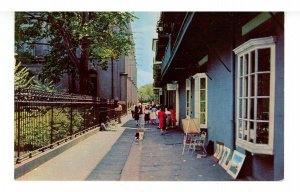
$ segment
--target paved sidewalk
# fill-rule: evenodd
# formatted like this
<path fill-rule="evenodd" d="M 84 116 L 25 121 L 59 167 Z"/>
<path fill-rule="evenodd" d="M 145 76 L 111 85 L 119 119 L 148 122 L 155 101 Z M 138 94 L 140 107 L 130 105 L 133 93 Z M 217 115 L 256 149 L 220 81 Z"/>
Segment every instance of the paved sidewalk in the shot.
<path fill-rule="evenodd" d="M 165 135 L 161 135 L 159 130 L 153 125 L 145 125 L 145 136 L 143 141 L 134 141 L 135 132 L 137 127 L 134 120 L 128 115 L 127 120 L 123 119 L 124 124 L 116 131 L 111 131 L 99 132 L 83 141 L 61 154 L 45 163 L 36 169 L 23 176 L 18 180 L 55 180 L 59 181 L 68 180 L 78 181 L 83 180 L 112 181 L 208 181 L 228 181 L 233 180 L 222 167 L 217 164 L 209 157 L 201 159 L 197 159 L 195 154 L 187 153 L 181 155 L 183 146 L 182 142 L 183 138 L 183 134 L 181 130 L 175 129 L 169 130 Z"/>
<path fill-rule="evenodd" d="M 161 135 L 160 130 L 153 125 L 145 125 L 145 136 L 143 141 L 134 141 L 135 130 L 136 128 L 135 121 L 130 120 L 124 125 L 126 129 L 121 137 L 115 144 L 112 149 L 98 165 L 87 179 L 88 180 L 133 181 L 229 181 L 233 180 L 225 171 L 225 170 L 213 161 L 210 157 L 199 159 L 195 154 L 187 153 L 187 152 L 182 156 L 183 138 L 183 134 L 181 130 L 176 129 L 168 130 L 165 135 Z"/>
<path fill-rule="evenodd" d="M 201 158 L 196 158 L 196 155 L 191 153 L 186 153 L 182 156 L 182 146 L 183 134 L 181 130 L 176 129 L 167 131 L 166 135 L 161 135 L 159 130 L 155 127 L 151 125 L 147 125 L 144 140 L 140 142 L 133 142 L 129 155 L 129 156 L 121 175 L 121 180 L 126 181 L 228 181 L 233 180 L 225 171 L 225 170 L 218 165 L 209 157 L 200 159 Z"/>
<path fill-rule="evenodd" d="M 114 144 L 119 138 L 125 130 L 124 128 L 120 128 L 121 124 L 116 131 L 100 131 L 84 140 L 62 153 L 38 167 L 32 171 L 24 175 L 16 180 L 40 180 L 67 181 L 81 181 L 86 179 L 95 168 L 96 166 L 110 150 Z M 122 118 L 122 122 L 126 122 L 131 116 L 126 116 Z"/>

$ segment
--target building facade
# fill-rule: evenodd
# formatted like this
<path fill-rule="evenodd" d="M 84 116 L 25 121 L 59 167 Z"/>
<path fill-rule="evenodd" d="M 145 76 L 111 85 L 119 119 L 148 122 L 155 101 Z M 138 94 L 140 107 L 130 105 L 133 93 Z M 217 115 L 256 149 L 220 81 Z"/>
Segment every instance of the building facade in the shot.
<path fill-rule="evenodd" d="M 200 119 L 200 128 L 207 130 L 208 134 L 208 139 L 215 142 L 220 141 L 233 150 L 237 150 L 247 155 L 240 175 L 258 180 L 281 180 L 284 176 L 284 70 L 284 13 L 262 12 L 230 12 L 162 12 L 157 25 L 158 38 L 155 45 L 156 49 L 155 60 L 161 62 L 160 71 L 160 78 L 156 78 L 154 84 L 162 88 L 163 96 L 162 102 L 168 106 L 175 106 L 180 127 L 182 119 L 188 117 Z"/>
<path fill-rule="evenodd" d="M 138 102 L 137 89 L 138 91 L 137 84 L 137 71 L 136 62 L 134 54 L 127 56 L 123 55 L 117 60 L 109 61 L 107 70 L 100 69 L 102 68 L 97 66 L 97 96 L 103 98 L 111 98 L 120 101 L 128 107 L 129 107 Z"/>

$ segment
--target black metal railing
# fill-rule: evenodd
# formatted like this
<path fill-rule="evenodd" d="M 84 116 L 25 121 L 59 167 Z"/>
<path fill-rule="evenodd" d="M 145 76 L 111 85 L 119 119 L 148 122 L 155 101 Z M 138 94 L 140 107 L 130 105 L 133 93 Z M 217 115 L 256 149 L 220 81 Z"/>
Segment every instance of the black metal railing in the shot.
<path fill-rule="evenodd" d="M 89 96 L 61 93 L 56 93 L 44 92 L 28 89 L 19 89 L 15 91 L 15 109 L 14 113 L 15 119 L 15 126 L 14 130 L 15 134 L 14 140 L 15 156 L 16 163 L 19 163 L 26 159 L 30 158 L 45 151 L 61 144 L 99 126 L 103 122 L 117 118 L 114 108 L 116 107 L 116 101 L 112 100 Z"/>

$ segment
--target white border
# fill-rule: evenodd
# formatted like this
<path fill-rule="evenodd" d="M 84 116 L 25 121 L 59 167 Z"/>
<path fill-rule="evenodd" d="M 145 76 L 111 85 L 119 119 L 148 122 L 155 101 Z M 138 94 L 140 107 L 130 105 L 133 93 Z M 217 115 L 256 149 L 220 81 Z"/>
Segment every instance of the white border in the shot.
<path fill-rule="evenodd" d="M 12 87 L 12 66 L 6 66 L 5 63 L 13 63 L 12 58 L 14 53 L 10 52 L 13 39 L 13 27 L 9 21 L 13 22 L 13 20 L 7 19 L 1 11 L 0 16 L 0 23 L 1 27 L 0 44 L 1 50 L 6 50 L 5 52 L 1 52 L 2 60 L 0 81 L 2 90 L 0 95 L 2 102 L 0 102 L 1 121 L 0 138 L 1 157 L 0 170 L 0 186 L 5 191 L 24 192 L 22 191 L 41 192 L 51 192 L 70 191 L 74 192 L 107 190 L 127 192 L 144 191 L 166 191 L 178 192 L 194 190 L 201 185 L 201 190 L 220 191 L 228 190 L 234 192 L 247 191 L 251 192 L 264 191 L 281 192 L 287 190 L 294 192 L 298 191 L 299 160 L 299 155 L 294 153 L 295 146 L 300 134 L 297 126 L 299 123 L 300 96 L 299 89 L 299 75 L 300 67 L 298 61 L 300 38 L 300 26 L 296 24 L 300 22 L 300 9 L 296 0 L 288 0 L 284 1 L 280 0 L 266 1 L 256 0 L 250 1 L 236 0 L 220 1 L 211 0 L 209 6 L 207 1 L 200 3 L 199 0 L 182 1 L 176 0 L 169 1 L 153 0 L 149 1 L 133 0 L 127 5 L 128 0 L 116 0 L 105 2 L 98 0 L 82 1 L 74 0 L 70 6 L 63 1 L 52 0 L 38 1 L 28 0 L 24 1 L 16 0 L 11 0 L 2 4 L 0 11 L 34 10 L 77 10 L 126 10 L 150 11 L 173 10 L 182 10 L 233 11 L 288 11 L 285 15 L 285 139 L 285 160 L 285 175 L 283 181 L 275 182 L 185 182 L 15 182 L 13 179 L 12 165 L 13 157 L 8 157 L 12 148 L 10 142 L 14 139 L 7 137 L 8 127 L 13 126 L 9 119 L 12 119 L 13 107 L 13 93 L 9 91 Z"/>

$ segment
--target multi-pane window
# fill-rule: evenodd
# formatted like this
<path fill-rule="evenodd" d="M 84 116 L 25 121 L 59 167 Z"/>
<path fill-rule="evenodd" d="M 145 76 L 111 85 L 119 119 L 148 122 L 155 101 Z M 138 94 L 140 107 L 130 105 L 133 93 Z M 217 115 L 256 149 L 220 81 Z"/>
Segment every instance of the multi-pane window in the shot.
<path fill-rule="evenodd" d="M 200 121 L 200 127 L 205 128 L 207 128 L 207 77 L 205 73 L 199 73 L 193 76 L 195 84 L 194 83 L 195 89 L 195 106 L 194 104 L 195 110 L 194 108 L 195 114 L 195 118 L 198 118 Z"/>
<path fill-rule="evenodd" d="M 191 86 L 190 86 L 191 84 L 190 79 L 186 79 L 186 117 L 190 117 L 191 111 L 191 105 L 190 101 L 191 95 Z"/>
<path fill-rule="evenodd" d="M 237 122 L 236 126 L 237 136 L 237 145 L 238 145 L 252 152 L 256 153 L 273 154 L 273 122 L 274 100 L 274 87 L 275 47 L 274 40 L 271 36 L 270 38 L 265 38 L 250 40 L 234 50 L 237 55 Z"/>

